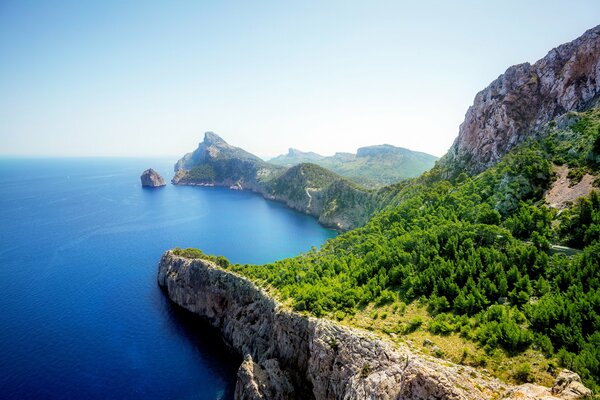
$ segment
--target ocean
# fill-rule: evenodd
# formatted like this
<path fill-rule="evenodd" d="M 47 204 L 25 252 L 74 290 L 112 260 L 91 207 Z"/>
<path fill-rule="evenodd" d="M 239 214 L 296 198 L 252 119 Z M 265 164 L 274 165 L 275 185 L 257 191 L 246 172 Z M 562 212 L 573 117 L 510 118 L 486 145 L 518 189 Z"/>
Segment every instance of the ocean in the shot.
<path fill-rule="evenodd" d="M 90 158 L 54 159 L 0 158 L 0 398 L 8 399 L 232 399 L 237 368 L 241 360 L 226 350 L 217 333 L 204 322 L 170 303 L 156 284 L 157 265 L 163 251 L 173 247 L 199 247 L 207 254 L 223 255 L 235 263 L 264 263 L 299 254 L 335 236 L 335 232 L 320 226 L 314 219 L 252 193 L 216 188 L 166 186 L 154 189 L 142 188 L 139 177 L 143 170 L 152 167 L 168 180 L 172 175 L 173 159 L 148 159 Z"/>

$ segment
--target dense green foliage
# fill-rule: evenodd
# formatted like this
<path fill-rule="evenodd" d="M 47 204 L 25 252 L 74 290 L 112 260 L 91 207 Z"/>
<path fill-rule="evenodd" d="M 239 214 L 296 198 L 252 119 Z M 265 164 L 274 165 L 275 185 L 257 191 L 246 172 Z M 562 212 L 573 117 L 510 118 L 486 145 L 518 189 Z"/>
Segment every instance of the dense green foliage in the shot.
<path fill-rule="evenodd" d="M 330 171 L 315 164 L 307 163 L 303 163 L 289 169 L 282 175 L 274 179 L 266 185 L 270 193 L 287 197 L 293 200 L 304 200 L 306 196 L 305 192 L 307 188 L 314 189 L 322 189 L 327 187 L 337 180 L 345 180 L 342 177 Z"/>
<path fill-rule="evenodd" d="M 171 250 L 175 255 L 192 259 L 202 259 L 211 261 L 224 268 L 231 266 L 229 260 L 223 256 L 208 255 L 204 253 L 200 250 L 195 248 L 191 248 L 183 249 L 177 247 Z"/>
<path fill-rule="evenodd" d="M 358 150 L 357 154 L 343 153 L 337 153 L 333 156 L 325 157 L 311 152 L 307 153 L 297 151 L 292 151 L 288 154 L 272 158 L 269 162 L 278 165 L 289 167 L 303 163 L 313 163 L 330 170 L 368 188 L 375 188 L 400 181 L 404 179 L 416 177 L 432 167 L 438 158 L 428 154 L 388 145 L 381 145 L 362 148 Z"/>
<path fill-rule="evenodd" d="M 433 320 L 426 329 L 441 336 L 455 331 L 467 339 L 478 342 L 488 352 L 503 350 L 513 355 L 534 346 L 578 372 L 588 386 L 598 390 L 600 383 L 600 197 L 594 193 L 588 198 L 579 200 L 570 210 L 560 213 L 544 205 L 543 194 L 553 180 L 552 163 L 562 163 L 597 174 L 600 112 L 593 110 L 573 118 L 574 124 L 569 128 L 560 129 L 550 126 L 546 136 L 520 146 L 509 153 L 497 165 L 475 177 L 460 174 L 452 181 L 442 180 L 443 173 L 435 169 L 416 180 L 379 191 L 379 204 L 385 207 L 364 226 L 331 239 L 321 249 L 268 265 L 231 265 L 232 269 L 274 288 L 299 311 L 306 311 L 318 316 L 352 314 L 369 304 L 381 305 L 392 302 L 426 301 Z M 568 257 L 551 244 L 565 244 L 582 250 Z M 524 381 L 529 379 L 530 367 L 524 364 L 517 372 L 517 379 Z M 422 320 L 401 328 L 399 332 L 418 329 Z"/>

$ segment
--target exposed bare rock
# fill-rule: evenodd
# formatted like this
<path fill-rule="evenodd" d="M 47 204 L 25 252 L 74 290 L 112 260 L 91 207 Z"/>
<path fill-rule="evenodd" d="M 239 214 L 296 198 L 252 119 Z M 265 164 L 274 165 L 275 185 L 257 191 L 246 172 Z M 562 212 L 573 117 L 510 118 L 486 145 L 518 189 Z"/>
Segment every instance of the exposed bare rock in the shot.
<path fill-rule="evenodd" d="M 463 169 L 472 173 L 478 173 L 494 164 L 515 145 L 530 137 L 546 123 L 569 111 L 578 111 L 586 109 L 597 103 L 600 93 L 600 25 L 587 31 L 580 37 L 569 43 L 564 44 L 552 50 L 543 58 L 532 65 L 526 63 L 512 66 L 487 87 L 476 95 L 473 105 L 467 111 L 464 122 L 460 126 L 458 136 L 448 153 L 442 161 L 442 165 L 450 165 L 457 170 Z"/>
<path fill-rule="evenodd" d="M 141 181 L 143 187 L 158 187 L 165 186 L 165 182 L 162 176 L 157 172 L 151 168 L 144 171 L 140 177 Z"/>
<path fill-rule="evenodd" d="M 412 353 L 408 348 L 381 340 L 369 333 L 341 326 L 330 321 L 303 316 L 286 310 L 263 290 L 239 275 L 222 269 L 208 260 L 182 258 L 167 250 L 159 262 L 158 282 L 172 301 L 207 320 L 210 324 L 219 329 L 225 341 L 232 349 L 245 357 L 238 373 L 236 399 L 450 399 L 454 400 L 503 398 L 510 399 L 523 398 L 519 393 L 541 393 L 550 395 L 550 389 L 532 385 L 511 391 L 510 387 L 495 379 L 484 376 L 472 368 L 448 363 L 440 364 L 438 359 Z"/>
<path fill-rule="evenodd" d="M 557 377 L 552 389 L 535 385 L 529 383 L 514 387 L 508 391 L 502 400 L 555 400 L 558 398 L 567 400 L 571 400 L 591 398 L 592 391 L 584 386 L 581 381 L 579 375 L 574 372 L 567 370 L 562 370 Z"/>
<path fill-rule="evenodd" d="M 584 386 L 579 375 L 574 372 L 564 369 L 558 375 L 552 388 L 552 394 L 559 395 L 564 399 L 579 399 L 589 397 L 592 395 L 592 391 Z"/>
<path fill-rule="evenodd" d="M 293 397 L 294 389 L 286 373 L 282 371 L 277 360 L 275 359 L 266 360 L 262 365 L 256 364 L 248 353 L 238 371 L 238 379 L 235 394 L 236 399 L 241 400 L 261 400 L 265 399 L 284 400 Z"/>
<path fill-rule="evenodd" d="M 545 194 L 545 201 L 552 207 L 561 209 L 576 201 L 579 197 L 587 197 L 594 189 L 593 184 L 595 177 L 589 174 L 584 175 L 580 182 L 572 185 L 568 177 L 569 168 L 564 165 L 562 166 L 555 166 L 554 170 L 557 175 L 557 178 L 550 188 Z"/>

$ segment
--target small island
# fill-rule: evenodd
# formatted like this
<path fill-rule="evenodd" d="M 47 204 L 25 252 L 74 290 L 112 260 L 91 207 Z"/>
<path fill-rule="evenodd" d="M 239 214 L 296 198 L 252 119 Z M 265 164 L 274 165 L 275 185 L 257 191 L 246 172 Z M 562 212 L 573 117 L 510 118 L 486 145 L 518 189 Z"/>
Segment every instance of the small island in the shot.
<path fill-rule="evenodd" d="M 157 172 L 151 168 L 144 171 L 140 177 L 142 185 L 142 187 L 161 187 L 166 185 L 165 181 L 161 175 Z"/>

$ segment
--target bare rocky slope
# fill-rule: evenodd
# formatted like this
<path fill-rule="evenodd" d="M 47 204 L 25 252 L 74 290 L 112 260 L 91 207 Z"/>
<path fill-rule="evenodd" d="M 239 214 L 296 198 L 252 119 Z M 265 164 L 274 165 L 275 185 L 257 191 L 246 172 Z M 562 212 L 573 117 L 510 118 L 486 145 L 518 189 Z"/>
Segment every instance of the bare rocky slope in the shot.
<path fill-rule="evenodd" d="M 510 67 L 486 88 L 477 94 L 473 104 L 467 111 L 464 122 L 460 126 L 458 136 L 448 153 L 440 162 L 453 173 L 465 170 L 472 173 L 479 173 L 497 162 L 500 158 L 516 145 L 532 136 L 547 123 L 569 111 L 580 111 L 591 107 L 598 102 L 600 95 L 600 25 L 589 30 L 573 41 L 562 45 L 552 50 L 543 58 L 533 64 L 525 63 Z"/>
<path fill-rule="evenodd" d="M 183 258 L 168 250 L 159 261 L 158 283 L 174 303 L 204 318 L 221 332 L 225 342 L 245 359 L 239 369 L 235 395 L 236 399 L 467 399 L 577 399 L 592 394 L 583 386 L 577 374 L 566 371 L 560 374 L 552 389 L 530 384 L 512 387 L 480 373 L 472 368 L 456 365 L 430 357 L 413 353 L 407 347 L 398 347 L 364 332 L 344 327 L 328 321 L 304 316 L 287 310 L 260 288 L 241 276 L 222 269 L 209 260 Z"/>

